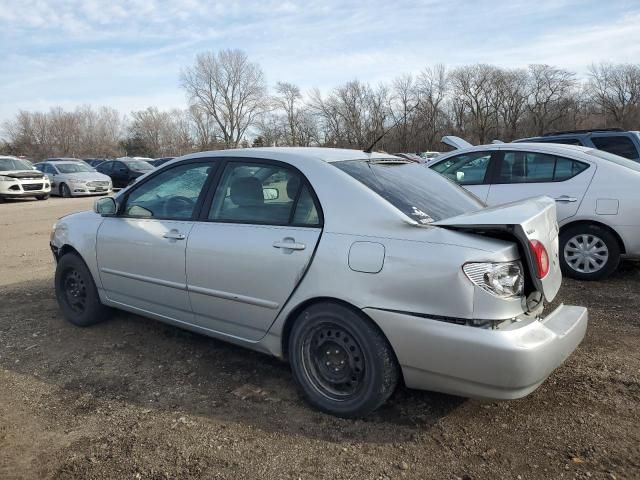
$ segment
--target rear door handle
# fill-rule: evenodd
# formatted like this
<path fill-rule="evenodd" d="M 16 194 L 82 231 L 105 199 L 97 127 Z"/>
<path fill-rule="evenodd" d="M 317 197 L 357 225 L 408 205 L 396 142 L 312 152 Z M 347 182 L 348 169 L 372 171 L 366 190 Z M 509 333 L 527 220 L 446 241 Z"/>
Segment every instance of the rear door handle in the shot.
<path fill-rule="evenodd" d="M 555 199 L 556 202 L 568 203 L 572 203 L 577 202 L 577 198 L 564 195 L 561 196 L 556 198 Z"/>
<path fill-rule="evenodd" d="M 307 246 L 303 243 L 295 242 L 295 240 L 291 238 L 287 238 L 282 241 L 277 241 L 273 243 L 273 247 L 288 250 L 304 250 Z"/>
<path fill-rule="evenodd" d="M 173 229 L 163 234 L 163 237 L 167 239 L 178 240 L 183 240 L 187 237 L 186 236 L 175 229 Z"/>

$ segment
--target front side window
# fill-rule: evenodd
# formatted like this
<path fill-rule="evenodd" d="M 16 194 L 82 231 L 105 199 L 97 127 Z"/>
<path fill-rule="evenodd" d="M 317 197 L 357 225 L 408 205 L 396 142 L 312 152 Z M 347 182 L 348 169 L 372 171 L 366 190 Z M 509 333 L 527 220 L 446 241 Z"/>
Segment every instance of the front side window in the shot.
<path fill-rule="evenodd" d="M 505 152 L 500 167 L 495 183 L 503 184 L 514 183 L 530 183 L 553 182 L 563 181 L 573 177 L 588 168 L 588 164 L 552 155 L 534 152 L 517 151 L 513 152 Z"/>
<path fill-rule="evenodd" d="M 638 151 L 632 141 L 627 137 L 619 135 L 617 136 L 602 136 L 592 137 L 591 139 L 596 148 L 628 159 L 637 160 L 639 159 Z"/>
<path fill-rule="evenodd" d="M 192 218 L 195 206 L 201 193 L 211 168 L 210 164 L 194 163 L 174 167 L 164 171 L 146 181 L 133 190 L 128 196 L 124 210 L 125 216 L 184 220 L 188 220 Z"/>
<path fill-rule="evenodd" d="M 491 152 L 472 152 L 449 158 L 436 164 L 432 168 L 450 179 L 461 185 L 477 185 L 483 183 L 490 163 L 491 156 Z"/>
<path fill-rule="evenodd" d="M 114 162 L 104 162 L 99 165 L 97 169 L 99 172 L 106 173 L 112 172 L 113 168 Z"/>
<path fill-rule="evenodd" d="M 476 197 L 451 181 L 421 164 L 392 162 L 373 162 L 365 160 L 337 161 L 332 164 L 360 182 L 387 201 L 403 213 L 420 224 L 428 224 L 436 221 L 479 210 L 486 206 Z"/>
<path fill-rule="evenodd" d="M 308 187 L 299 173 L 283 166 L 248 162 L 229 162 L 225 168 L 218 186 L 207 219 L 218 221 L 257 224 L 313 226 L 320 226 L 319 210 Z"/>

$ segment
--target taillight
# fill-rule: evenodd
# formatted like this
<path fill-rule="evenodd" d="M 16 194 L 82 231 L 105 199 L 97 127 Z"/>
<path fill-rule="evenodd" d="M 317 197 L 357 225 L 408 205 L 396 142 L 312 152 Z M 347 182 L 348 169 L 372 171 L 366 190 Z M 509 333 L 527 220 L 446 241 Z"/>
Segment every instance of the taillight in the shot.
<path fill-rule="evenodd" d="M 537 270 L 537 277 L 541 279 L 547 275 L 549 271 L 549 259 L 548 254 L 544 246 L 540 241 L 536 240 L 530 240 L 529 245 L 530 243 L 531 250 L 535 258 Z"/>

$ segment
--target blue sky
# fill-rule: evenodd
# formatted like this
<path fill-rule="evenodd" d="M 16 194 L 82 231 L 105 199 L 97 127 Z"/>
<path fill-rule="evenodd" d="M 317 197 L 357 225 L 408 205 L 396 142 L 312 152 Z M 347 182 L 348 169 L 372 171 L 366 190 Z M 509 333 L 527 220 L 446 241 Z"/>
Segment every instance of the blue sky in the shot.
<path fill-rule="evenodd" d="M 450 66 L 482 62 L 505 66 L 525 66 L 530 63 L 549 63 L 584 73 L 590 63 L 603 61 L 640 63 L 640 0 L 591 1 L 587 0 L 485 1 L 426 0 L 422 1 L 286 1 L 126 0 L 0 0 L 0 122 L 13 116 L 19 109 L 44 110 L 57 104 L 69 109 L 84 104 L 113 106 L 125 113 L 152 105 L 162 108 L 184 107 L 187 103 L 179 84 L 179 70 L 193 63 L 196 53 L 224 48 L 241 48 L 262 66 L 268 82 L 291 81 L 307 90 L 316 86 L 324 90 L 354 78 L 373 83 L 389 80 L 402 73 L 417 73 L 426 65 L 441 63 Z"/>

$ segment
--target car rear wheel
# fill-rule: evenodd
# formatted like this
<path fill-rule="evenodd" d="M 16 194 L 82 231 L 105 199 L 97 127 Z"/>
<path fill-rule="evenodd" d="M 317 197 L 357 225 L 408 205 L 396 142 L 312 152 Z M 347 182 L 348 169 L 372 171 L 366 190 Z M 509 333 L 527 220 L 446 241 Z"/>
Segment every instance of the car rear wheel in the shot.
<path fill-rule="evenodd" d="M 67 198 L 72 197 L 71 192 L 69 188 L 66 184 L 62 183 L 59 188 L 60 188 L 60 193 L 62 197 Z"/>
<path fill-rule="evenodd" d="M 590 224 L 585 224 L 570 227 L 560 234 L 560 261 L 563 274 L 569 277 L 581 280 L 598 280 L 608 277 L 617 267 L 620 260 L 620 247 L 617 240 L 611 232 L 599 226 Z"/>
<path fill-rule="evenodd" d="M 341 304 L 327 302 L 313 305 L 304 310 L 295 321 L 289 339 L 289 358 L 294 376 L 308 401 L 319 410 L 342 417 L 363 417 L 382 405 L 394 391 L 400 378 L 399 368 L 394 354 L 385 337 L 368 318 Z"/>
<path fill-rule="evenodd" d="M 55 290 L 58 303 L 66 319 L 74 325 L 84 327 L 98 323 L 108 318 L 110 312 L 109 308 L 101 304 L 97 290 L 91 274 L 83 260 L 77 254 L 69 253 L 62 256 L 58 262 L 55 275 Z"/>

